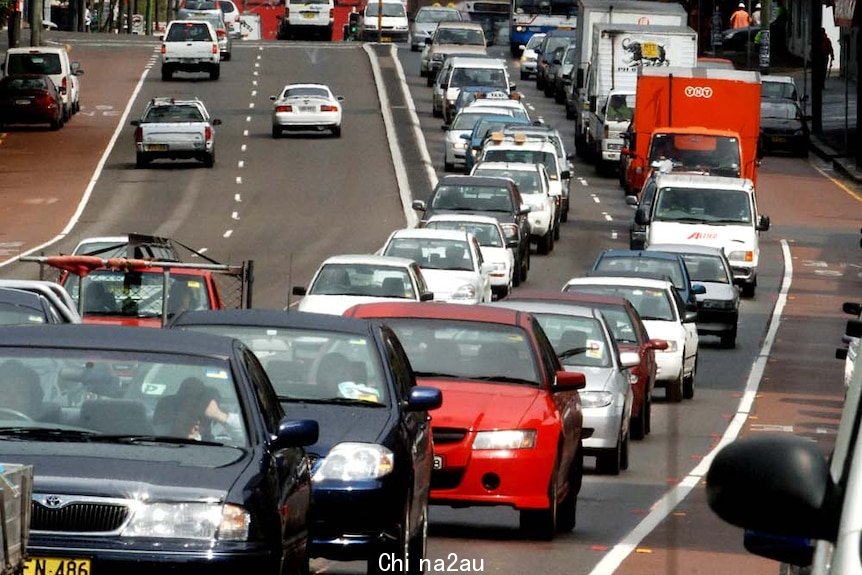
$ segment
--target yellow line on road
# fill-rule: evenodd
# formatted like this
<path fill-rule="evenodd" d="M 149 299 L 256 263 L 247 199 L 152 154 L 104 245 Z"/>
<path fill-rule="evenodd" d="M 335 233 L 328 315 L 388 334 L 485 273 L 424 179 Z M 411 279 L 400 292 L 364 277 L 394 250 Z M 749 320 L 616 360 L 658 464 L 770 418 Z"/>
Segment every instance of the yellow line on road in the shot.
<path fill-rule="evenodd" d="M 850 188 L 841 181 L 817 166 L 812 166 L 820 173 L 856 200 L 862 202 L 862 195 L 855 191 Z"/>

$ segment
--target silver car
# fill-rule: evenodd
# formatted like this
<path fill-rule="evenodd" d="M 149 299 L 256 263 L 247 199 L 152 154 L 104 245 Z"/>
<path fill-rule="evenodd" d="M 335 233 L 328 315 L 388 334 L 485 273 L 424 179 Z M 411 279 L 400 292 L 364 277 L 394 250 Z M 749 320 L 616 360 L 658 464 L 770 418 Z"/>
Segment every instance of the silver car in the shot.
<path fill-rule="evenodd" d="M 583 440 L 584 454 L 597 456 L 597 470 L 601 473 L 617 474 L 629 466 L 629 432 L 633 395 L 630 369 L 640 363 L 639 353 L 635 352 L 620 352 L 602 313 L 588 307 L 578 307 L 567 304 L 533 301 L 510 301 L 504 300 L 490 305 L 531 313 L 536 318 L 555 350 L 565 370 L 583 373 L 586 378 L 586 387 L 580 391 L 584 428 L 594 429 L 592 436 Z"/>
<path fill-rule="evenodd" d="M 153 160 L 158 158 L 181 159 L 196 159 L 203 162 L 206 167 L 213 167 L 215 160 L 215 133 L 214 126 L 221 125 L 221 120 L 211 118 L 203 103 L 197 99 L 181 100 L 169 97 L 151 99 L 139 120 L 134 120 L 130 123 L 136 127 L 134 138 L 136 150 L 136 168 L 143 168 Z"/>
<path fill-rule="evenodd" d="M 454 8 L 437 6 L 423 6 L 417 11 L 413 20 L 410 25 L 409 38 L 411 50 L 415 52 L 421 50 L 426 43 L 426 39 L 430 39 L 437 27 L 438 23 L 446 21 L 462 21 L 463 19 L 461 12 Z"/>

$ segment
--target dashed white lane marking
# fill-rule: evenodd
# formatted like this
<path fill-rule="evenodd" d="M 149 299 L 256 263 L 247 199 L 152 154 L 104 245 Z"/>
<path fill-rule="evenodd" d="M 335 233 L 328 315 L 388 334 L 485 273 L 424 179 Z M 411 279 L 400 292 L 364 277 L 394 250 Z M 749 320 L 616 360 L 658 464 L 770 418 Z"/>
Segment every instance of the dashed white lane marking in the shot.
<path fill-rule="evenodd" d="M 203 247 L 199 249 L 196 251 L 199 253 L 204 253 L 208 251 L 208 249 L 207 247 Z"/>
<path fill-rule="evenodd" d="M 232 229 L 228 229 L 230 230 L 226 230 L 223 235 L 224 238 L 228 238 L 232 235 L 233 231 Z"/>
<path fill-rule="evenodd" d="M 594 202 L 598 204 L 602 202 L 601 201 L 599 197 L 595 194 L 591 194 L 591 197 Z"/>
<path fill-rule="evenodd" d="M 618 239 L 618 232 L 615 230 L 614 229 L 611 233 L 611 239 L 615 240 Z"/>
<path fill-rule="evenodd" d="M 231 215 L 231 218 L 234 220 L 239 220 L 239 214 L 237 211 L 233 211 Z"/>
<path fill-rule="evenodd" d="M 251 96 L 254 97 L 257 95 L 257 90 L 252 90 L 251 92 Z"/>
<path fill-rule="evenodd" d="M 606 212 L 602 212 L 602 214 L 605 220 L 608 221 L 613 221 L 613 220 L 612 216 L 608 213 Z"/>
<path fill-rule="evenodd" d="M 249 137 L 249 132 L 248 130 L 244 130 L 243 132 L 243 136 L 247 137 L 248 135 Z M 244 148 L 243 151 L 245 151 Z"/>
<path fill-rule="evenodd" d="M 251 122 L 251 116 L 247 116 L 246 118 L 246 122 L 248 123 Z"/>
<path fill-rule="evenodd" d="M 793 273 L 793 264 L 787 240 L 782 239 L 781 244 L 784 262 L 784 275 L 779 294 L 773 309 L 767 333 L 760 351 L 753 364 L 737 411 L 717 445 L 701 459 L 697 466 L 684 478 L 651 507 L 650 513 L 630 532 L 606 554 L 592 570 L 589 575 L 611 575 L 645 538 L 661 524 L 697 485 L 702 482 L 717 452 L 737 438 L 751 410 L 781 321 L 782 312 L 787 301 Z"/>
<path fill-rule="evenodd" d="M 257 58 L 259 61 L 262 57 L 263 56 L 259 54 L 258 56 L 257 54 Z"/>
<path fill-rule="evenodd" d="M 260 63 L 259 62 L 255 62 L 254 66 L 255 68 L 259 68 L 260 67 Z"/>
<path fill-rule="evenodd" d="M 244 162 L 243 160 L 239 160 L 238 163 L 238 168 L 244 168 Z"/>
<path fill-rule="evenodd" d="M 237 176 L 236 179 L 236 183 L 238 184 L 242 184 L 242 178 L 241 176 Z"/>
<path fill-rule="evenodd" d="M 253 86 L 257 86 L 258 84 L 257 80 L 253 80 L 253 83 L 252 81 Z"/>
<path fill-rule="evenodd" d="M 259 76 L 259 72 L 257 71 L 253 71 L 253 75 L 255 76 Z"/>
<path fill-rule="evenodd" d="M 241 196 L 242 195 L 238 193 L 236 194 L 235 194 L 234 198 L 236 202 L 240 202 L 242 201 Z"/>
<path fill-rule="evenodd" d="M 249 108 L 252 109 L 255 107 L 255 103 L 254 102 L 250 102 L 252 103 L 249 103 Z"/>
<path fill-rule="evenodd" d="M 242 144 L 241 147 L 241 151 L 244 152 L 247 150 L 247 146 L 246 144 Z M 243 134 L 246 136 L 248 135 L 247 132 Z"/>
<path fill-rule="evenodd" d="M 578 177 L 578 180 L 582 186 L 588 186 L 588 183 L 586 179 L 582 177 Z"/>

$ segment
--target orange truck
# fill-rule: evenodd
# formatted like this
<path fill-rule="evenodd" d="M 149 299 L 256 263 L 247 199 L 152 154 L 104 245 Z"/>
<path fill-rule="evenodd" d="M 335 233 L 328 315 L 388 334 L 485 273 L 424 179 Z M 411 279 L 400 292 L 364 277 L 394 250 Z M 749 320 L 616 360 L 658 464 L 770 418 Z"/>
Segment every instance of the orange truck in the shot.
<path fill-rule="evenodd" d="M 707 68 L 643 67 L 638 74 L 633 125 L 622 153 L 626 157 L 621 167 L 625 172 L 620 178 L 627 194 L 638 194 L 652 169 L 660 160 L 675 170 L 751 179 L 756 184 L 758 157 L 758 140 L 760 128 L 760 76 L 758 72 Z"/>

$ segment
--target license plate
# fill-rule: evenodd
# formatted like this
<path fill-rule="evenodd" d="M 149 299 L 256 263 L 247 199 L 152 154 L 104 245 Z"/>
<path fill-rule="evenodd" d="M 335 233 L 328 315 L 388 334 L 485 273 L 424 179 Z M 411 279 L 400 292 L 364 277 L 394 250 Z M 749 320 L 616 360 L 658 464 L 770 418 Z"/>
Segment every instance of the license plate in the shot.
<path fill-rule="evenodd" d="M 167 151 L 168 149 L 168 145 L 164 144 L 150 144 L 146 146 L 147 151 Z"/>
<path fill-rule="evenodd" d="M 31 100 L 27 99 L 16 99 L 15 102 L 16 105 L 29 105 L 31 104 Z"/>
<path fill-rule="evenodd" d="M 316 107 L 312 106 L 300 106 L 299 109 L 300 112 L 314 112 L 316 111 Z"/>
<path fill-rule="evenodd" d="M 659 57 L 659 53 L 658 44 L 651 42 L 645 42 L 642 47 L 642 53 L 643 57 L 651 59 L 655 59 Z"/>
<path fill-rule="evenodd" d="M 775 143 L 784 143 L 786 142 L 786 138 L 781 136 L 771 136 L 771 141 Z"/>
<path fill-rule="evenodd" d="M 443 456 L 440 456 L 437 455 L 433 456 L 433 469 L 435 470 L 439 470 L 443 469 L 444 465 L 444 460 Z"/>
<path fill-rule="evenodd" d="M 304 18 L 309 19 L 315 18 L 317 15 L 317 13 L 311 12 L 307 12 L 303 14 Z"/>
<path fill-rule="evenodd" d="M 30 557 L 26 562 L 24 568 L 23 575 L 90 575 L 90 559 L 84 559 L 54 558 L 36 557 Z"/>

